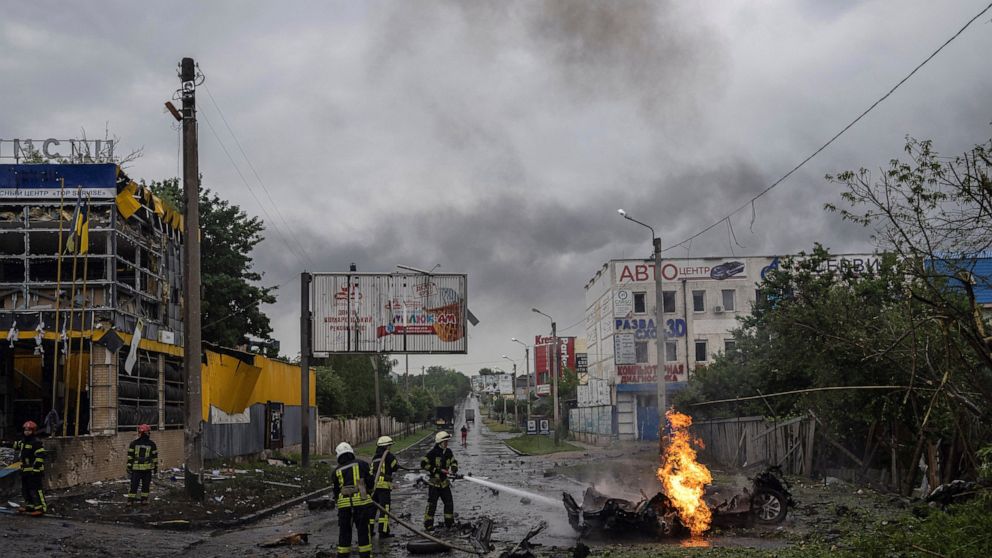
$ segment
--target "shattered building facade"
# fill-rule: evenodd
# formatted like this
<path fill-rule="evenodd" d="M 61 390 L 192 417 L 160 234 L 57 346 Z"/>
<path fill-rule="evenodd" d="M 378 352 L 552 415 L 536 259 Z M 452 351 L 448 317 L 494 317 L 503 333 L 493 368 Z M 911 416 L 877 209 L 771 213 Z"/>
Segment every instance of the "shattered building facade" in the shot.
<path fill-rule="evenodd" d="M 0 438 L 15 438 L 26 419 L 38 423 L 51 456 L 47 482 L 60 486 L 119 476 L 137 424 L 152 424 L 164 467 L 182 463 L 186 386 L 183 373 L 182 282 L 183 215 L 171 203 L 130 179 L 115 163 L 0 165 L 0 326 L 7 335 L 0 343 Z M 206 346 L 201 384 L 206 458 L 256 453 L 266 447 L 299 444 L 299 367 L 251 353 Z M 311 404 L 315 403 L 315 389 L 311 387 Z"/>

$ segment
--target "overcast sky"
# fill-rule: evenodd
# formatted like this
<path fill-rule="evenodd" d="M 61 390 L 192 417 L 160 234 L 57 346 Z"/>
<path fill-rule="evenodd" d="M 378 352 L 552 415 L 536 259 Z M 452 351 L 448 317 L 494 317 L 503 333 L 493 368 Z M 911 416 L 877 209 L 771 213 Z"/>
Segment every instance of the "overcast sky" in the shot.
<path fill-rule="evenodd" d="M 509 340 L 548 332 L 548 320 L 529 311 L 534 306 L 555 317 L 563 335 L 583 335 L 584 285 L 609 258 L 650 256 L 649 232 L 616 216 L 619 206 L 658 229 L 666 246 L 680 241 L 748 200 L 839 131 L 987 5 L 987 0 L 762 1 L 654 2 L 626 1 L 359 1 L 278 3 L 210 2 L 11 2 L 0 17 L 0 138 L 94 137 L 108 127 L 127 150 L 142 147 L 145 155 L 128 167 L 131 177 L 152 180 L 178 175 L 178 134 L 162 107 L 177 87 L 176 64 L 183 56 L 195 57 L 207 79 L 200 91 L 200 162 L 205 186 L 267 221 L 267 238 L 255 252 L 266 285 L 281 284 L 278 303 L 267 308 L 286 355 L 299 352 L 299 271 L 345 271 L 352 261 L 363 271 L 393 271 L 398 264 L 469 274 L 470 307 L 482 322 L 470 331 L 468 356 L 410 358 L 411 368 L 439 363 L 473 374 L 482 366 L 510 364 L 499 356 L 508 352 L 523 366 L 522 348 Z M 934 139 L 939 152 L 953 155 L 992 136 L 991 16 L 988 12 L 865 119 L 799 172 L 757 203 L 753 227 L 750 209 L 731 220 L 740 246 L 731 245 L 724 225 L 669 255 L 785 254 L 809 249 L 816 240 L 841 253 L 871 249 L 866 233 L 821 209 L 841 191 L 822 176 L 863 166 L 876 169 L 900 154 L 906 135 Z M 264 190 L 220 116 L 219 107 L 264 184 Z M 240 179 L 226 147 L 251 189 Z"/>

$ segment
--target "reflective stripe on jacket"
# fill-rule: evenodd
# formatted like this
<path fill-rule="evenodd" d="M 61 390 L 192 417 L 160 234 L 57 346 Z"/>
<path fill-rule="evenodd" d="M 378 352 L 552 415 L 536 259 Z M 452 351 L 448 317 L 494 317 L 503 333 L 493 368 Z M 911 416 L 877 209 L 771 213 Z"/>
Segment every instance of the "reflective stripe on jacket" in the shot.
<path fill-rule="evenodd" d="M 443 448 L 439 445 L 435 445 L 422 459 L 421 464 L 421 468 L 427 471 L 429 475 L 428 484 L 438 488 L 445 488 L 450 486 L 450 481 L 443 470 L 447 470 L 449 474 L 455 474 L 458 470 L 457 460 L 455 460 L 452 451 L 448 448 Z"/>
<path fill-rule="evenodd" d="M 392 490 L 392 481 L 394 473 L 399 469 L 399 463 L 395 456 L 387 450 L 382 455 L 378 455 L 373 459 L 371 468 L 375 477 L 375 489 L 381 489 Z"/>
<path fill-rule="evenodd" d="M 21 468 L 21 474 L 40 474 L 44 472 L 46 451 L 41 441 L 34 436 L 30 436 L 20 441 L 15 441 L 12 447 L 20 452 Z"/>
<path fill-rule="evenodd" d="M 158 456 L 156 444 L 147 436 L 142 436 L 131 442 L 128 450 L 127 467 L 128 471 L 158 471 Z"/>
<path fill-rule="evenodd" d="M 353 461 L 338 467 L 335 471 L 333 481 L 333 488 L 336 495 L 336 505 L 338 509 L 372 504 L 372 499 L 369 488 L 369 479 L 368 466 L 365 462 Z"/>

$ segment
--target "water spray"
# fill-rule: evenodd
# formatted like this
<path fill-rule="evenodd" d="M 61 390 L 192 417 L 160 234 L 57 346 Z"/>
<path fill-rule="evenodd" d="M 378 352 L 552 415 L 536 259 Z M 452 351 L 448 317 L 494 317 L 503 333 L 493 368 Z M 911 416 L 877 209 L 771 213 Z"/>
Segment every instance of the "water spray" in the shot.
<path fill-rule="evenodd" d="M 545 506 L 557 508 L 564 506 L 562 502 L 542 495 L 515 488 L 483 479 L 470 476 L 463 476 L 462 479 L 476 483 L 501 492 L 505 492 L 530 499 L 531 502 L 544 504 Z"/>

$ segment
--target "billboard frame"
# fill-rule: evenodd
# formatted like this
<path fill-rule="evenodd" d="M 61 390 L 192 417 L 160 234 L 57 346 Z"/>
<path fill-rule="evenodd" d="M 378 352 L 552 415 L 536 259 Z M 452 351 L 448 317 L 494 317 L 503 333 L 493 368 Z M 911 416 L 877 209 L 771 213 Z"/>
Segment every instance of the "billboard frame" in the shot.
<path fill-rule="evenodd" d="M 319 358 L 340 355 L 410 354 L 417 355 L 440 354 L 468 354 L 468 285 L 467 274 L 402 272 L 380 273 L 350 271 L 346 272 L 307 272 L 308 301 L 301 309 L 307 331 L 309 356 Z M 364 295 L 361 289 L 378 290 L 379 304 L 359 303 Z M 452 328 L 447 334 L 451 339 L 440 338 L 438 328 Z M 394 323 L 402 310 L 402 323 Z"/>

